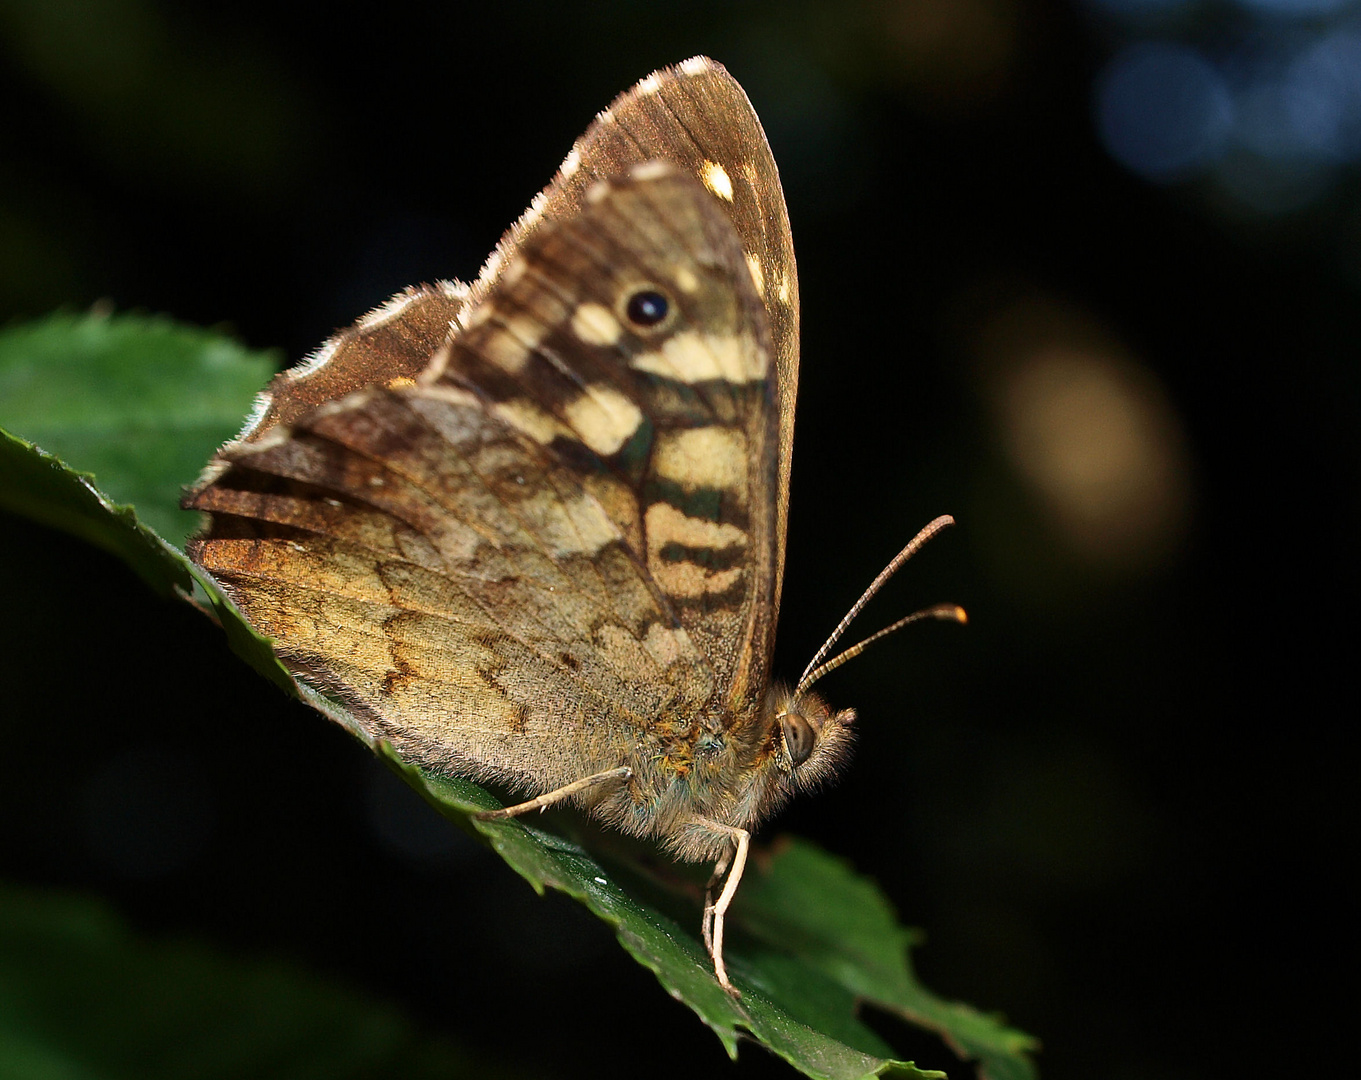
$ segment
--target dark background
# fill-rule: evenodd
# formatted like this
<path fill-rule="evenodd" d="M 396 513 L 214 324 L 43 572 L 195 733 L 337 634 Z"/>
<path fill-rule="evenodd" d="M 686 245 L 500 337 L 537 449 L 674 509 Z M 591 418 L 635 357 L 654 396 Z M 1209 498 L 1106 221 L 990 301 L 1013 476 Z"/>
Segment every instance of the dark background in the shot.
<path fill-rule="evenodd" d="M 1335 1075 L 1343 1021 L 1341 920 L 1355 909 L 1340 872 L 1353 851 L 1340 679 L 1357 600 L 1357 343 L 1361 338 L 1361 196 L 1354 163 L 1337 160 L 1289 199 L 1252 198 L 1234 177 L 1273 177 L 1270 155 L 1227 144 L 1168 169 L 1113 159 L 1097 106 L 1111 66 L 1138 40 L 1175 41 L 1228 65 L 1234 51 L 1309 40 L 1355 15 L 1347 4 L 1274 5 L 938 0 L 797 4 L 514 3 L 404 7 L 25 3 L 3 0 L 0 20 L 0 316 L 16 319 L 103 302 L 218 326 L 291 360 L 408 282 L 475 275 L 482 259 L 600 107 L 649 70 L 703 51 L 729 65 L 761 113 L 784 177 L 800 264 L 805 341 L 778 671 L 792 678 L 867 581 L 917 528 L 942 511 L 960 519 L 871 606 L 864 633 L 926 602 L 959 600 L 973 623 L 910 629 L 826 680 L 826 695 L 861 712 L 861 750 L 837 787 L 793 807 L 764 834 L 807 833 L 873 876 L 927 941 L 915 959 L 928 986 L 1005 1016 L 1043 1039 L 1042 1075 L 1058 1080 Z M 100 892 L 147 935 L 197 935 L 240 955 L 289 958 L 386 999 L 478 1055 L 542 1075 L 781 1075 L 785 1068 L 751 1047 L 730 1067 L 716 1039 L 619 950 L 606 928 L 560 895 L 539 899 L 495 857 L 455 835 L 336 729 L 275 692 L 228 653 L 217 631 L 188 609 L 160 603 L 104 553 L 9 517 L 0 522 L 4 753 L 0 759 L 1 873 L 15 881 Z M 888 1020 L 872 1020 L 906 1056 L 951 1068 L 949 1052 Z"/>

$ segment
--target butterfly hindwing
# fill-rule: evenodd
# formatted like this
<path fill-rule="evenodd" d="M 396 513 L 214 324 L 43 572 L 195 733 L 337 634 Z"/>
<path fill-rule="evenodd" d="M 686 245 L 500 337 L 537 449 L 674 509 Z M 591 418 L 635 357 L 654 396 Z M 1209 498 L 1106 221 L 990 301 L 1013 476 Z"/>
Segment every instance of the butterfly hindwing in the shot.
<path fill-rule="evenodd" d="M 535 444 L 497 421 L 471 396 L 374 390 L 308 417 L 284 439 L 232 452 L 230 470 L 198 503 L 215 511 L 213 531 L 193 544 L 192 555 L 222 582 L 254 625 L 271 636 L 294 671 L 340 696 L 411 759 L 432 766 L 535 786 L 578 779 L 595 753 L 620 752 L 616 741 L 673 708 L 695 709 L 708 697 L 710 680 L 701 657 L 666 626 L 609 520 Z M 253 536 L 230 536 L 238 516 L 250 516 Z"/>

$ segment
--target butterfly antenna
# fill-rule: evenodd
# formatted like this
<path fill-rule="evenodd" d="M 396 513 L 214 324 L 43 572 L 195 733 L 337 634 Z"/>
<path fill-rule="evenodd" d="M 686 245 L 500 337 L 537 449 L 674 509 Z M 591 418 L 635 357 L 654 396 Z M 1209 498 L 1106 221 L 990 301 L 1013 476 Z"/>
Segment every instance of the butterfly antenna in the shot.
<path fill-rule="evenodd" d="M 869 645 L 913 622 L 926 618 L 933 618 L 964 623 L 968 621 L 963 608 L 953 604 L 941 604 L 915 612 L 870 636 L 826 662 L 821 662 L 864 607 L 896 572 L 899 568 L 941 530 L 955 522 L 950 515 L 942 515 L 928 524 L 897 554 L 872 582 L 843 618 L 806 667 L 796 686 L 795 696 L 805 691 L 822 676 L 863 652 Z"/>

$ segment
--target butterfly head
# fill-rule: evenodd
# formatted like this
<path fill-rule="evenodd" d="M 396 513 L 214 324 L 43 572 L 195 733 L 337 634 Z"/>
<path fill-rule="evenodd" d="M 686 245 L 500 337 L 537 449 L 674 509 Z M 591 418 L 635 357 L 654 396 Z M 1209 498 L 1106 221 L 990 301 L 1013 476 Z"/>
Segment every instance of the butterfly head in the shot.
<path fill-rule="evenodd" d="M 853 740 L 852 726 L 856 718 L 855 709 L 832 710 L 819 695 L 810 691 L 796 692 L 777 686 L 771 693 L 771 706 L 778 730 L 772 733 L 777 741 L 775 760 L 779 769 L 788 776 L 791 787 L 799 791 L 814 786 L 833 775 L 849 753 Z"/>

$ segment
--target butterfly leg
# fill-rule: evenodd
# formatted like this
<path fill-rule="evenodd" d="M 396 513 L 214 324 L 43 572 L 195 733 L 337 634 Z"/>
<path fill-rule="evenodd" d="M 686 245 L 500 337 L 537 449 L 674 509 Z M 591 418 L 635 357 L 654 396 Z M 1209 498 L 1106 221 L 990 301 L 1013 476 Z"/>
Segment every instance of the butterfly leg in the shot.
<path fill-rule="evenodd" d="M 604 783 L 617 780 L 626 781 L 632 777 L 632 770 L 626 766 L 621 767 L 594 774 L 521 803 L 495 810 L 479 812 L 471 816 L 481 820 L 502 819 L 521 815 L 537 809 L 545 809 L 578 793 Z"/>
<path fill-rule="evenodd" d="M 725 915 L 734 897 L 745 867 L 750 837 L 747 830 L 704 820 L 705 826 L 728 836 L 733 844 L 718 861 L 706 892 L 706 902 L 702 925 L 702 936 L 714 965 L 715 975 L 720 985 L 735 998 L 741 995 L 729 980 L 723 957 Z M 727 875 L 723 888 L 716 902 L 711 903 L 712 889 L 726 869 Z"/>
<path fill-rule="evenodd" d="M 718 860 L 706 885 L 704 901 L 704 912 L 702 924 L 702 938 L 707 953 L 712 959 L 713 955 L 712 929 L 714 908 L 713 897 L 714 890 L 725 875 L 730 865 L 736 848 L 729 846 Z"/>

